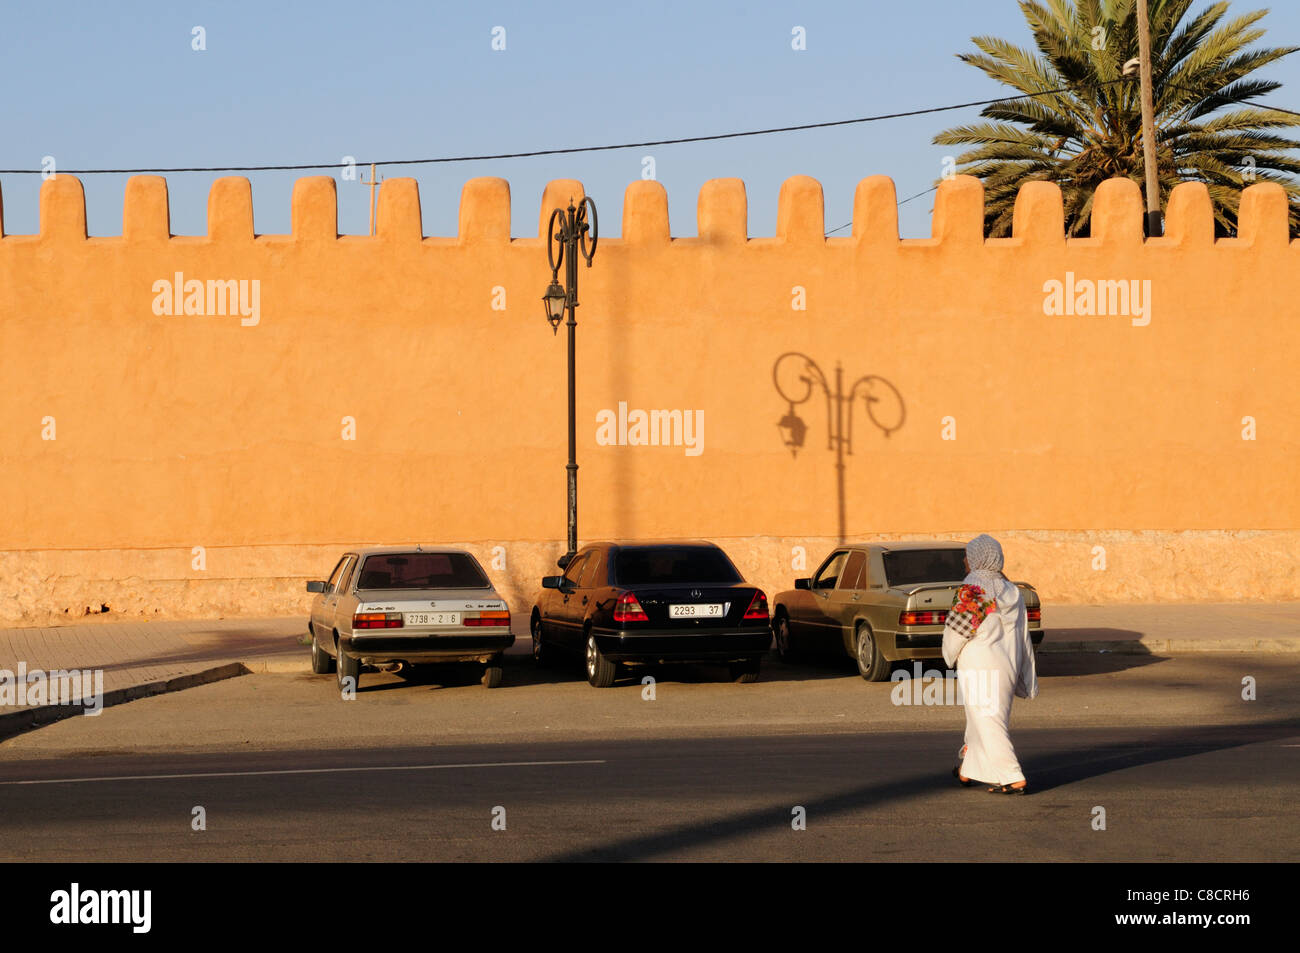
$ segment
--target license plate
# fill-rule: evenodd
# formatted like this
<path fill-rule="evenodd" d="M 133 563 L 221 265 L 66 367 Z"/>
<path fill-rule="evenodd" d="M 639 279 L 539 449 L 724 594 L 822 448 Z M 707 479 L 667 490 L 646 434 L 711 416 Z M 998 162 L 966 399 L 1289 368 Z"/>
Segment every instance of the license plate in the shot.
<path fill-rule="evenodd" d="M 669 606 L 669 618 L 717 618 L 723 616 L 723 606 L 719 604 L 675 604 Z"/>
<path fill-rule="evenodd" d="M 437 626 L 461 624 L 462 612 L 431 612 L 429 613 L 406 613 L 404 619 L 405 625 L 421 626 L 432 625 Z"/>

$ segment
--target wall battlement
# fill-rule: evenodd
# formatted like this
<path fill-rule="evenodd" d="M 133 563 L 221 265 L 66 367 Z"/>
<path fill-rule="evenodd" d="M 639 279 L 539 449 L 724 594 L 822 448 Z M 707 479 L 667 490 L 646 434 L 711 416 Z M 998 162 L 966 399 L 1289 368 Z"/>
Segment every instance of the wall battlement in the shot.
<path fill-rule="evenodd" d="M 1094 200 L 1091 238 L 1065 239 L 1061 193 L 1055 183 L 1029 182 L 1018 193 L 1011 239 L 983 238 L 983 188 L 978 179 L 960 175 L 942 183 L 936 192 L 931 239 L 899 239 L 895 184 L 886 176 L 865 177 L 856 187 L 851 235 L 826 238 L 822 186 L 813 178 L 795 175 L 781 185 L 775 237 L 747 236 L 747 196 L 741 179 L 713 179 L 700 188 L 696 239 L 671 239 L 666 190 L 657 181 L 634 181 L 625 191 L 621 238 L 607 240 L 640 247 L 679 242 L 748 245 L 758 242 L 792 245 L 929 247 L 933 246 L 1008 248 L 1021 246 L 1192 248 L 1290 245 L 1286 192 L 1274 183 L 1253 184 L 1242 193 L 1238 238 L 1215 240 L 1211 199 L 1203 183 L 1182 183 L 1173 190 L 1166 211 L 1166 235 L 1144 241 L 1142 195 L 1136 182 L 1116 178 L 1100 185 Z M 136 243 L 203 240 L 213 243 L 370 240 L 370 236 L 338 235 L 336 181 L 327 175 L 299 178 L 291 193 L 291 235 L 254 235 L 251 185 L 244 176 L 215 179 L 209 192 L 207 236 L 171 236 L 167 183 L 162 176 L 136 175 L 126 180 L 121 240 Z M 479 244 L 529 240 L 512 237 L 510 189 L 505 179 L 486 177 L 469 180 L 462 189 L 458 235 L 448 238 L 423 236 L 418 184 L 411 178 L 385 179 L 379 190 L 375 241 L 386 243 Z M 41 183 L 39 234 L 6 236 L 0 214 L 0 235 L 9 241 L 74 242 L 87 240 L 83 185 L 75 176 L 58 175 Z M 543 232 L 552 208 L 584 193 L 580 182 L 560 179 L 547 184 L 537 231 Z"/>

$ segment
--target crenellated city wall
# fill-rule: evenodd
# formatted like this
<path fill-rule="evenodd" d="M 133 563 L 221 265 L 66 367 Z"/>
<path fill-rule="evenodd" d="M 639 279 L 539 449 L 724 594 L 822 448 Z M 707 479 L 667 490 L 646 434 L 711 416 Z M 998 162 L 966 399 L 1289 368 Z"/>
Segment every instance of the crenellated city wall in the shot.
<path fill-rule="evenodd" d="M 1013 238 L 984 239 L 980 181 L 957 176 L 937 190 L 931 239 L 899 240 L 894 183 L 876 175 L 857 185 L 852 234 L 826 239 L 821 185 L 802 175 L 783 183 L 775 236 L 749 237 L 744 183 L 714 179 L 699 192 L 696 238 L 672 238 L 663 186 L 640 180 L 626 189 L 620 238 L 600 238 L 592 268 L 581 267 L 578 342 L 579 529 L 582 539 L 704 537 L 722 542 L 753 579 L 774 590 L 811 571 L 835 540 L 1001 534 L 1012 572 L 1055 602 L 1285 600 L 1300 597 L 1300 310 L 1294 285 L 1300 246 L 1288 239 L 1285 193 L 1265 183 L 1243 193 L 1238 238 L 1216 240 L 1206 188 L 1180 184 L 1168 203 L 1165 237 L 1144 240 L 1141 192 L 1131 180 L 1106 181 L 1094 196 L 1091 238 L 1065 238 L 1060 191 L 1051 183 L 1026 184 L 1017 201 Z M 565 338 L 545 324 L 540 297 L 551 277 L 541 233 L 552 209 L 584 194 L 578 181 L 550 182 L 533 223 L 511 223 L 509 184 L 485 177 L 464 185 L 457 236 L 425 237 L 415 180 L 387 179 L 380 188 L 376 237 L 339 235 L 333 179 L 301 178 L 293 188 L 291 235 L 255 235 L 249 181 L 222 177 L 211 185 L 206 236 L 172 236 L 165 179 L 138 175 L 126 184 L 122 236 L 87 237 L 83 184 L 61 174 L 42 183 L 38 235 L 0 235 L 0 623 L 35 624 L 101 613 L 111 618 L 290 613 L 306 609 L 302 580 L 325 575 L 344 546 L 370 542 L 458 543 L 474 547 L 520 613 L 563 545 L 566 453 Z M 827 400 L 838 371 L 853 408 Z"/>

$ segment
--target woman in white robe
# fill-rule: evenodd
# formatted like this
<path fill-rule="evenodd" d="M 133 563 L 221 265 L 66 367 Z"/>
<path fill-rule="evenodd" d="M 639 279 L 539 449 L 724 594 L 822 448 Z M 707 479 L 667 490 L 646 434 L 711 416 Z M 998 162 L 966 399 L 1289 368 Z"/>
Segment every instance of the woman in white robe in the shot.
<path fill-rule="evenodd" d="M 953 773 L 964 786 L 978 781 L 990 785 L 989 793 L 1026 794 L 1029 788 L 1008 734 L 1013 697 L 1033 699 L 1038 693 L 1035 659 L 1027 624 L 1027 613 L 1020 590 L 1002 574 L 1003 556 L 999 542 L 984 533 L 966 544 L 967 575 L 945 627 L 942 650 L 946 664 L 957 669 L 959 688 L 966 712 L 965 742 L 959 754 L 960 763 Z"/>

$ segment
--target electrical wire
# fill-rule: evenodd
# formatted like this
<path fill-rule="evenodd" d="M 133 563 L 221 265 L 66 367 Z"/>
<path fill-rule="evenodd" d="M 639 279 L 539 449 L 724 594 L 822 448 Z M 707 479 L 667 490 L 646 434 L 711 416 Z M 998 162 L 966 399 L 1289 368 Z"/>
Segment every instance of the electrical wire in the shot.
<path fill-rule="evenodd" d="M 727 133 L 604 145 L 572 147 L 509 153 L 470 155 L 403 160 L 357 161 L 356 166 L 392 166 L 436 164 L 521 158 L 605 151 L 742 138 L 866 123 L 952 111 L 1074 91 L 1075 87 L 1066 86 L 1055 89 L 997 98 L 862 117 Z M 271 165 L 146 168 L 78 169 L 58 170 L 64 173 L 76 175 L 211 172 L 299 171 L 340 167 L 340 162 Z M 0 174 L 44 174 L 43 169 L 0 169 Z M 1098 87 L 1131 81 L 1125 78 L 1094 84 Z"/>

